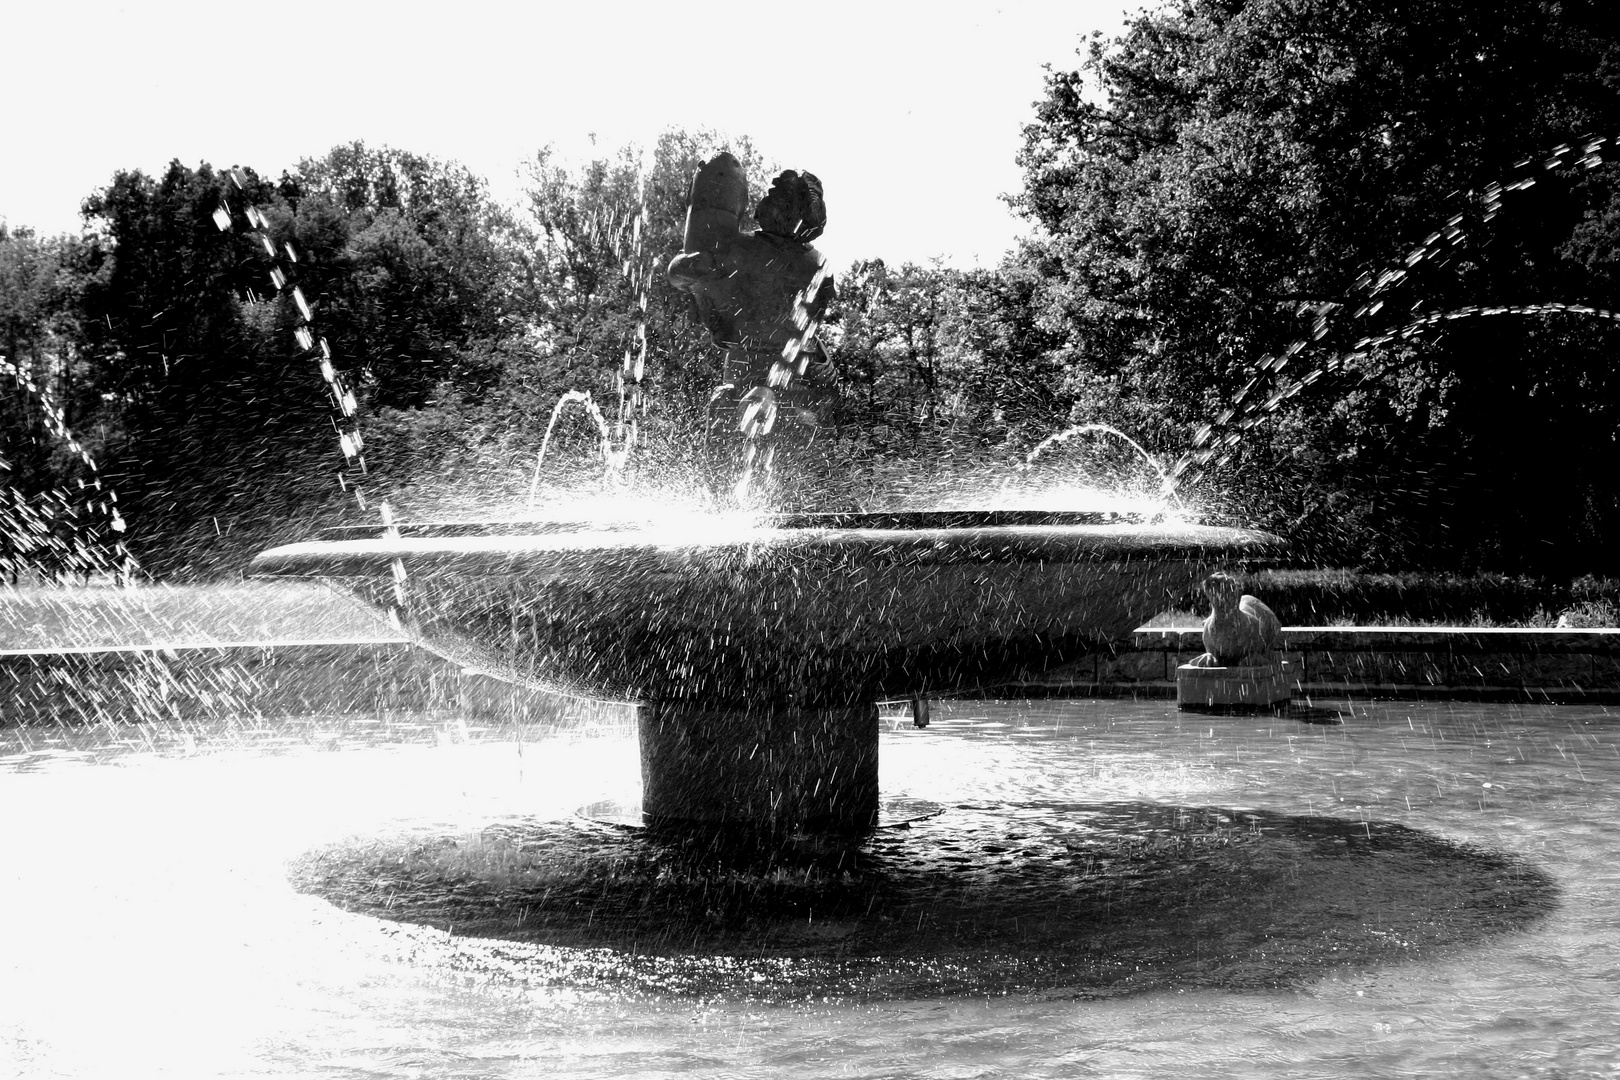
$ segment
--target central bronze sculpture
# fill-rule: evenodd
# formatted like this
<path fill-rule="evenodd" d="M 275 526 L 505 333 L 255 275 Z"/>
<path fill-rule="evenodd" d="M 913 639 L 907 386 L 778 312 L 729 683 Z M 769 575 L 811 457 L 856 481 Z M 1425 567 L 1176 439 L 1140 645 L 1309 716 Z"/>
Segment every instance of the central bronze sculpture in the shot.
<path fill-rule="evenodd" d="M 543 524 L 531 521 L 381 525 L 262 552 L 250 571 L 258 575 L 320 578 L 392 612 L 423 646 L 510 681 L 638 703 L 644 814 L 651 821 L 739 824 L 775 832 L 802 827 L 865 830 L 878 819 L 878 700 L 958 692 L 1059 664 L 1120 639 L 1217 564 L 1266 553 L 1275 538 L 1236 529 L 1128 522 L 1109 515 L 1048 512 L 942 511 L 901 513 L 759 515 L 751 524 L 712 523 L 694 534 L 659 525 Z M 727 383 L 717 397 L 723 436 L 736 446 L 745 497 L 769 495 L 777 436 L 795 409 L 799 382 L 827 361 L 815 334 L 834 294 L 824 261 L 810 244 L 826 222 L 819 182 L 809 174 L 783 172 L 758 207 L 759 230 L 746 229 L 746 179 L 735 159 L 722 153 L 695 177 L 684 248 L 669 270 L 725 356 Z"/>
<path fill-rule="evenodd" d="M 713 398 L 710 437 L 724 445 L 741 441 L 736 492 L 743 502 L 771 502 L 776 491 L 776 456 L 784 426 L 814 427 L 804 381 L 813 374 L 823 385 L 832 381 L 826 351 L 816 334 L 836 294 L 822 255 L 810 244 L 826 227 L 826 209 L 821 184 L 813 174 L 787 170 L 777 176 L 755 212 L 758 230 L 747 228 L 747 179 L 739 161 L 729 153 L 720 153 L 700 169 L 692 182 L 682 253 L 674 258 L 667 273 L 671 284 L 691 296 L 696 317 L 724 353 L 723 382 Z"/>

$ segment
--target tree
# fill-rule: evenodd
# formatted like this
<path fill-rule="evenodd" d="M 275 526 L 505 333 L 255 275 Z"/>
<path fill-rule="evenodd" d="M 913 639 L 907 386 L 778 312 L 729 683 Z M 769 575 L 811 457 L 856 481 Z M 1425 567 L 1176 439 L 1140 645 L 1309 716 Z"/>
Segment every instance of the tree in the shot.
<path fill-rule="evenodd" d="M 221 232 L 214 215 L 234 185 L 205 162 L 194 170 L 174 161 L 160 178 L 124 171 L 83 203 L 90 236 L 73 269 L 80 291 L 78 337 L 94 413 L 83 418 L 101 432 L 101 469 L 117 489 L 129 527 L 128 542 L 147 572 L 167 576 L 240 570 L 246 548 L 267 543 L 338 496 L 325 460 L 332 454 L 318 377 L 287 362 L 292 343 L 261 301 L 273 293 L 264 252 L 245 235 Z M 274 210 L 279 190 L 244 168 L 242 197 Z"/>
<path fill-rule="evenodd" d="M 0 224 L 0 421 L 0 568 L 15 583 L 22 570 L 46 573 L 85 573 L 117 569 L 115 507 L 94 468 L 94 459 L 72 428 L 83 413 L 85 374 L 82 351 L 77 347 L 82 280 L 73 271 L 83 257 L 82 245 L 71 237 L 40 238 L 26 228 L 12 231 Z"/>
<path fill-rule="evenodd" d="M 193 170 L 176 161 L 156 180 L 138 171 L 118 172 L 108 186 L 85 200 L 82 211 L 93 228 L 83 272 L 88 278 L 84 298 L 86 346 L 94 353 L 98 389 L 143 408 L 211 392 L 216 383 L 234 378 L 264 360 L 242 321 L 242 300 L 253 290 L 265 291 L 261 261 L 246 239 L 222 238 L 213 218 L 226 182 L 206 163 Z M 266 187 L 254 178 L 255 190 Z"/>
<path fill-rule="evenodd" d="M 65 311 L 63 252 L 66 240 L 43 240 L 27 229 L 12 231 L 0 223 L 0 362 L 0 418 L 0 455 L 9 485 L 34 492 L 56 481 L 50 465 L 55 441 L 45 416 L 46 399 L 72 409 L 73 354 L 61 332 Z"/>
<path fill-rule="evenodd" d="M 514 234 L 510 216 L 490 198 L 485 182 L 461 166 L 390 148 L 372 149 L 357 141 L 302 163 L 280 192 L 286 208 L 276 226 L 306 254 L 301 272 L 308 294 L 319 297 L 335 355 L 364 374 L 361 382 L 375 407 L 416 409 L 435 401 L 440 391 L 477 398 L 498 379 L 497 342 L 507 335 L 506 322 L 513 282 Z"/>
<path fill-rule="evenodd" d="M 1620 42 L 1599 3 L 1333 0 L 1187 0 L 1135 17 L 1117 41 L 1091 40 L 1078 70 L 1051 73 L 1020 157 L 1026 185 L 1014 204 L 1045 231 L 1018 262 L 1041 279 L 1036 293 L 1081 406 L 1175 454 L 1238 399 L 1264 402 L 1275 376 L 1254 369 L 1331 315 L 1325 338 L 1291 366 L 1299 374 L 1423 312 L 1551 300 L 1615 306 L 1613 167 L 1540 167 L 1549 149 L 1620 129 Z M 1219 480 L 1266 523 L 1303 533 L 1331 558 L 1493 562 L 1511 569 L 1548 564 L 1528 530 L 1511 527 L 1502 506 L 1558 477 L 1560 530 L 1597 537 L 1601 521 L 1617 524 L 1613 483 L 1591 472 L 1572 478 L 1565 436 L 1582 433 L 1581 457 L 1611 437 L 1620 418 L 1575 385 L 1608 370 L 1591 328 L 1556 319 L 1512 328 L 1478 319 L 1439 323 L 1443 333 L 1399 339 L 1333 364 L 1356 390 L 1300 394 L 1263 411 Z M 1500 178 L 1538 181 L 1505 197 L 1500 215 L 1468 195 Z M 1406 258 L 1435 232 L 1434 257 Z M 1530 440 L 1501 438 L 1509 426 L 1536 433 Z M 1446 544 L 1433 539 L 1448 524 L 1457 528 Z M 1515 410 L 1497 407 L 1511 385 Z"/>

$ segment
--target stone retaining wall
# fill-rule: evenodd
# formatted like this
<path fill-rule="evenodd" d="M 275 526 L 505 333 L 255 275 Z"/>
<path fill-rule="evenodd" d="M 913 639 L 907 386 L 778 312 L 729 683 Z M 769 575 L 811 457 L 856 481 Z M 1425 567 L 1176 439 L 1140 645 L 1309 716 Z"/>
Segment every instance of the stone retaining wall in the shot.
<path fill-rule="evenodd" d="M 581 703 L 474 673 L 406 642 L 348 641 L 185 647 L 131 647 L 51 652 L 0 652 L 0 724 L 108 724 L 135 720 L 248 719 L 321 714 L 446 713 L 489 722 L 544 720 L 578 712 Z M 1295 697 L 1383 696 L 1515 700 L 1620 701 L 1620 630 L 1500 630 L 1471 628 L 1285 627 L 1285 656 L 1296 673 Z M 1098 696 L 1175 697 L 1175 668 L 1203 651 L 1199 629 L 1140 630 L 1113 653 L 1100 652 L 1072 664 L 983 691 L 1003 696 Z M 600 710 L 621 711 L 622 705 L 601 703 Z"/>
<path fill-rule="evenodd" d="M 1376 696 L 1484 698 L 1535 700 L 1620 698 L 1620 629 L 1516 629 L 1423 627 L 1285 627 L 1284 655 L 1295 673 L 1297 696 Z M 1200 628 L 1137 630 L 1129 644 L 1026 679 L 1001 689 L 1053 695 L 1118 694 L 1174 697 L 1176 667 L 1203 652 Z"/>
<path fill-rule="evenodd" d="M 211 718 L 270 719 L 278 716 L 446 712 L 487 721 L 547 719 L 577 707 L 577 702 L 462 670 L 459 666 L 403 641 L 360 642 L 346 641 L 187 647 L 130 647 L 52 652 L 0 652 L 0 724 L 92 724 L 147 720 L 180 721 Z"/>

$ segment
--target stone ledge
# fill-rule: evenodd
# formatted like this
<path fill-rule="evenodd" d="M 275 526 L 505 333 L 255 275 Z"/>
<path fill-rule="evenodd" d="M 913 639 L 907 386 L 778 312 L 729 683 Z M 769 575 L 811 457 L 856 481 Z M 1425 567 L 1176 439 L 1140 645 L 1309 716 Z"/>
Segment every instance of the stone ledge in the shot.
<path fill-rule="evenodd" d="M 1425 627 L 1284 627 L 1283 655 L 1292 668 L 1296 697 L 1322 696 L 1423 697 L 1505 701 L 1620 700 L 1620 629 Z M 1201 627 L 1139 629 L 1112 653 L 1100 653 L 1001 687 L 1002 692 L 1050 695 L 1174 697 L 1176 668 L 1203 652 Z"/>
<path fill-rule="evenodd" d="M 183 645 L 172 644 L 0 652 L 0 724 L 103 723 L 216 716 L 257 718 L 289 715 L 447 711 L 472 719 L 520 721 L 578 709 L 579 702 L 470 671 L 398 639 Z M 1620 703 L 1620 630 L 1363 627 L 1286 627 L 1283 635 L 1294 699 L 1368 697 L 1484 701 Z M 1065 666 L 958 696 L 1176 698 L 1176 668 L 1204 651 L 1198 628 L 1140 629 L 1112 652 L 1098 652 Z M 602 709 L 619 710 L 625 706 L 602 702 Z"/>
<path fill-rule="evenodd" d="M 1292 702 L 1307 706 L 1313 699 L 1338 700 L 1349 698 L 1396 700 L 1531 704 L 1587 704 L 1620 705 L 1620 687 L 1518 687 L 1506 686 L 1452 687 L 1410 684 L 1340 683 L 1297 683 L 1291 689 Z M 1132 700 L 1176 700 L 1178 695 L 1175 681 L 1159 683 L 1102 683 L 1022 682 L 988 685 L 953 695 L 963 699 L 1035 699 L 1086 698 Z"/>
<path fill-rule="evenodd" d="M 197 646 L 155 645 L 0 652 L 0 724 L 112 724 L 132 721 L 219 718 L 257 719 L 291 715 L 413 713 L 447 711 L 466 718 L 493 721 L 538 719 L 578 710 L 577 700 L 512 684 L 470 671 L 406 641 L 365 641 L 249 643 Z M 601 703 L 604 709 L 623 708 L 613 703 Z"/>
<path fill-rule="evenodd" d="M 1620 628 L 1512 628 L 1383 626 L 1349 627 L 1284 626 L 1283 634 L 1284 651 L 1408 651 L 1443 651 L 1477 653 L 1569 652 L 1620 656 Z M 1143 650 L 1173 649 L 1202 653 L 1202 627 L 1136 629 L 1131 639 L 1136 648 Z"/>

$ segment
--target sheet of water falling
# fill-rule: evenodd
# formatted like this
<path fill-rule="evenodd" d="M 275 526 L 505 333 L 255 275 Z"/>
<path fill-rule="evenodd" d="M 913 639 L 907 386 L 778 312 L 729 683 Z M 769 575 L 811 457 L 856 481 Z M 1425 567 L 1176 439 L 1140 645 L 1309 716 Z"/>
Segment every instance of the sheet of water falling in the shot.
<path fill-rule="evenodd" d="M 1284 990 L 1165 990 L 1092 999 L 1049 988 L 1038 992 L 765 1003 L 743 997 L 621 996 L 471 977 L 432 963 L 435 932 L 342 913 L 286 886 L 286 861 L 331 838 L 404 827 L 469 828 L 513 814 L 562 816 L 592 798 L 633 794 L 636 757 L 628 726 L 593 722 L 540 730 L 470 729 L 452 717 L 384 718 L 367 723 L 315 716 L 292 724 L 168 733 L 0 732 L 0 922 L 9 934 L 0 962 L 0 1059 L 18 1075 L 45 1076 L 1064 1076 L 1608 1075 L 1620 1066 L 1612 1006 L 1620 970 L 1620 721 L 1601 708 L 1355 703 L 1341 726 L 1178 713 L 1168 702 L 941 703 L 927 732 L 895 722 L 883 738 L 883 786 L 983 815 L 1094 801 L 1256 809 L 1397 824 L 1518 858 L 1552 882 L 1553 903 L 1526 927 L 1414 960 L 1335 968 Z M 1346 897 L 1348 918 L 1376 918 Z M 928 834 L 949 839 L 950 812 Z"/>

